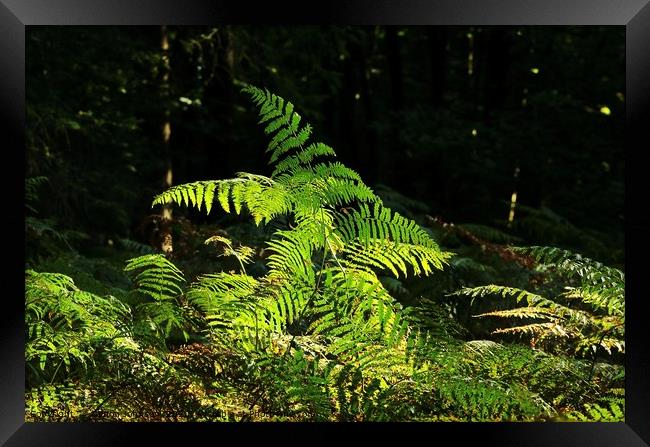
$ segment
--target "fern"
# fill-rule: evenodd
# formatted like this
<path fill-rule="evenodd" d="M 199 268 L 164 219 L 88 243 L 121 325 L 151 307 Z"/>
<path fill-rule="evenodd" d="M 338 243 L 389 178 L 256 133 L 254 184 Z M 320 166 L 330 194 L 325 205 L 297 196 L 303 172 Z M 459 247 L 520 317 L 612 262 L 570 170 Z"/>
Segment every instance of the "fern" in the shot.
<path fill-rule="evenodd" d="M 272 177 L 277 177 L 281 174 L 287 172 L 295 172 L 299 169 L 309 165 L 318 157 L 335 157 L 335 152 L 331 147 L 321 143 L 312 143 L 302 151 L 294 155 L 285 158 L 279 162 L 277 164 L 273 172 Z"/>
<path fill-rule="evenodd" d="M 583 422 L 587 421 L 604 422 L 624 422 L 624 407 L 616 402 L 612 402 L 607 406 L 602 406 L 598 404 L 585 404 L 583 411 L 576 410 L 568 415 L 568 419 Z"/>
<path fill-rule="evenodd" d="M 26 273 L 26 289 L 25 318 L 27 337 L 25 352 L 25 360 L 37 382 L 53 382 L 65 371 L 72 376 L 81 369 L 85 370 L 95 364 L 96 355 L 104 349 L 133 349 L 137 348 L 127 323 L 131 317 L 131 312 L 128 307 L 112 296 L 102 297 L 80 290 L 69 276 L 55 273 L 38 273 L 29 269 Z"/>
<path fill-rule="evenodd" d="M 527 320 L 526 324 L 496 329 L 494 333 L 523 335 L 531 337 L 534 343 L 546 340 L 565 339 L 572 344 L 575 352 L 583 354 L 594 353 L 600 348 L 610 354 L 615 351 L 625 353 L 624 330 L 625 313 L 624 298 L 624 276 L 622 272 L 568 251 L 550 247 L 513 248 L 517 252 L 533 256 L 542 267 L 554 269 L 559 275 L 567 280 L 579 279 L 579 286 L 565 286 L 566 291 L 558 294 L 552 300 L 519 288 L 493 285 L 462 289 L 454 294 L 472 297 L 480 297 L 499 295 L 504 298 L 515 299 L 518 304 L 524 301 L 525 307 L 487 312 L 475 316 Z M 579 306 L 571 304 L 577 299 Z"/>
<path fill-rule="evenodd" d="M 171 300 L 183 292 L 181 286 L 185 281 L 182 272 L 172 263 L 162 255 L 158 254 L 150 254 L 130 259 L 125 267 L 124 271 L 131 272 L 142 270 L 135 277 L 138 292 L 148 295 L 157 301 Z"/>
<path fill-rule="evenodd" d="M 597 385 L 584 378 L 590 367 L 575 359 L 561 359 L 538 351 L 481 340 L 469 340 L 469 333 L 450 317 L 451 309 L 433 299 L 421 298 L 415 307 L 403 307 L 391 294 L 407 291 L 406 277 L 431 275 L 450 263 L 451 253 L 443 252 L 434 237 L 413 220 L 391 209 L 350 169 L 335 159 L 334 150 L 325 144 L 311 141 L 313 130 L 295 111 L 293 104 L 265 90 L 250 86 L 243 88 L 259 109 L 260 121 L 270 141 L 266 149 L 273 169 L 270 177 L 240 172 L 232 179 L 193 182 L 168 189 L 154 198 L 153 206 L 168 203 L 194 207 L 209 214 L 215 202 L 225 213 L 249 213 L 257 226 L 272 223 L 273 234 L 260 252 L 268 269 L 262 276 L 247 274 L 246 266 L 253 258 L 253 250 L 220 235 L 205 240 L 218 246 L 220 256 L 236 257 L 241 271 L 203 274 L 186 286 L 182 273 L 161 255 L 147 255 L 128 261 L 127 270 L 135 274 L 136 291 L 153 301 L 146 305 L 182 306 L 185 299 L 204 315 L 209 367 L 212 360 L 215 382 L 223 389 L 210 403 L 226 410 L 227 420 L 384 420 L 407 419 L 432 420 L 529 420 L 554 414 L 550 400 L 557 388 L 572 384 L 566 394 L 572 410 L 587 402 L 579 398 Z M 563 330 L 574 340 L 585 342 L 616 314 L 618 306 L 589 295 L 599 283 L 593 273 L 575 276 L 587 281 L 555 300 L 521 289 L 493 286 L 462 291 L 476 297 L 500 294 L 520 303 L 518 308 L 485 312 L 480 316 L 517 319 L 518 325 L 510 329 L 538 337 Z M 610 312 L 598 317 L 590 309 L 569 305 L 567 300 L 579 300 Z M 451 261 L 457 269 L 490 269 L 466 260 Z M 605 336 L 598 346 L 605 346 L 611 341 Z M 604 378 L 600 367 L 594 373 Z M 152 318 L 158 326 L 165 321 Z"/>
<path fill-rule="evenodd" d="M 609 315 L 624 316 L 625 307 L 624 296 L 625 278 L 623 272 L 617 269 L 605 266 L 601 263 L 571 252 L 553 247 L 527 247 L 514 250 L 534 257 L 539 264 L 554 268 L 561 275 L 569 279 L 578 278 L 581 286 L 570 289 L 565 295 L 568 297 L 577 298 L 590 305 L 597 311 L 606 311 Z"/>
<path fill-rule="evenodd" d="M 413 372 L 414 363 L 426 345 L 427 336 L 415 328 L 410 312 L 397 303 L 379 279 L 377 272 L 394 276 L 427 275 L 443 268 L 452 254 L 442 251 L 430 234 L 415 222 L 383 206 L 381 198 L 365 185 L 357 173 L 335 159 L 334 149 L 322 143 L 310 141 L 313 129 L 295 112 L 293 104 L 267 91 L 250 86 L 243 89 L 260 109 L 260 120 L 270 141 L 266 149 L 274 169 L 271 178 L 242 172 L 230 180 L 201 181 L 173 187 L 154 198 L 153 206 L 172 202 L 210 212 L 215 200 L 226 213 L 248 211 L 257 225 L 266 224 L 281 216 L 288 216 L 295 224 L 290 228 L 277 230 L 266 246 L 268 274 L 256 279 L 246 275 L 244 267 L 250 253 L 236 249 L 231 241 L 218 237 L 207 240 L 224 246 L 223 254 L 234 256 L 240 261 L 241 274 L 221 273 L 203 275 L 189 287 L 187 298 L 205 313 L 214 338 L 227 337 L 231 348 L 244 355 L 274 351 L 278 339 L 290 338 L 280 355 L 288 355 L 299 337 L 320 337 L 324 343 L 324 356 L 335 365 L 344 365 L 369 378 L 363 389 L 376 397 L 391 386 L 384 380 L 400 368 Z M 370 414 L 375 404 L 348 401 L 356 385 L 338 397 L 340 417 L 361 411 Z M 172 283 L 153 282 L 140 288 L 178 292 L 175 275 L 170 274 L 164 278 Z M 339 373 L 340 383 L 347 381 L 347 373 Z M 155 271 L 143 279 L 160 276 L 160 270 Z M 150 268 L 161 269 L 153 263 Z"/>
<path fill-rule="evenodd" d="M 137 305 L 136 309 L 145 316 L 147 321 L 153 324 L 156 332 L 161 331 L 167 338 L 173 329 L 179 329 L 186 340 L 189 336 L 187 330 L 194 326 L 192 319 L 192 310 L 179 299 L 183 294 L 184 276 L 180 270 L 162 254 L 150 254 L 130 259 L 123 270 L 136 274 L 134 278 L 136 285 L 135 292 L 154 301 L 150 302 L 146 301 Z"/>
<path fill-rule="evenodd" d="M 619 386 L 624 373 L 615 366 L 556 355 L 518 345 L 471 339 L 471 334 L 453 318 L 454 308 L 433 295 L 443 285 L 409 297 L 414 306 L 403 306 L 393 295 L 409 295 L 418 285 L 411 277 L 433 276 L 427 286 L 441 278 L 432 274 L 451 264 L 452 275 L 464 270 L 495 272 L 484 264 L 443 251 L 431 232 L 419 226 L 407 213 L 427 207 L 381 187 L 385 201 L 363 182 L 358 173 L 336 160 L 333 148 L 311 140 L 313 131 L 287 100 L 250 85 L 244 89 L 256 105 L 269 142 L 266 148 L 272 167 L 271 177 L 241 172 L 231 179 L 199 181 L 173 187 L 154 197 L 153 206 L 172 203 L 211 213 L 213 206 L 227 213 L 249 213 L 255 225 L 273 233 L 260 251 L 222 235 L 207 238 L 204 242 L 216 248 L 219 256 L 237 259 L 238 271 L 206 273 L 187 278 L 172 261 L 137 244 L 120 241 L 123 246 L 143 255 L 128 260 L 124 269 L 133 280 L 133 291 L 121 297 L 133 305 L 80 291 L 68 276 L 29 273 L 27 278 L 28 364 L 38 381 L 28 410 L 38 420 L 38 405 L 45 405 L 52 418 L 66 419 L 84 405 L 93 408 L 82 415 L 85 420 L 122 419 L 191 420 L 438 421 L 528 421 L 556 417 L 558 407 L 571 419 L 620 420 L 620 399 L 600 393 L 603 382 Z M 537 343 L 559 340 L 583 353 L 587 350 L 623 351 L 624 276 L 618 271 L 570 253 L 540 248 L 521 252 L 539 261 L 542 275 L 560 275 L 534 291 L 495 285 L 460 290 L 473 298 L 500 296 L 512 305 L 475 316 L 516 322 L 494 330 L 498 334 L 527 336 Z M 93 369 L 100 380 L 90 380 L 85 398 L 68 391 L 69 380 L 56 383 L 58 371 L 66 371 L 70 380 L 83 368 Z M 506 235 L 487 228 L 472 227 L 490 240 L 506 241 Z M 192 335 L 203 342 L 173 348 L 178 334 L 187 342 Z M 266 268 L 262 274 L 249 267 L 257 252 Z M 402 214 L 386 205 L 401 201 Z M 560 283 L 568 287 L 553 295 Z"/>

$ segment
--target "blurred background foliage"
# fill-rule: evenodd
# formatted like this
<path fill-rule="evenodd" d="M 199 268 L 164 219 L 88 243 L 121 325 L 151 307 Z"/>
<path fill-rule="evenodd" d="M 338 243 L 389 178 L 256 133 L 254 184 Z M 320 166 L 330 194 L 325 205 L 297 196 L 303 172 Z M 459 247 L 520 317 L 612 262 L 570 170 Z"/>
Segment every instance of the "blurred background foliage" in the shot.
<path fill-rule="evenodd" d="M 433 214 L 453 223 L 470 222 L 505 228 L 532 244 L 562 246 L 619 266 L 623 263 L 623 227 L 624 29 L 617 27 L 223 27 L 167 27 L 169 74 L 164 82 L 165 62 L 161 48 L 161 27 L 29 27 L 27 35 L 27 177 L 47 176 L 36 210 L 68 231 L 77 231 L 79 247 L 90 250 L 124 238 L 148 244 L 156 222 L 149 212 L 151 197 L 162 190 L 167 162 L 171 160 L 174 184 L 201 179 L 230 177 L 236 170 L 270 174 L 263 152 L 263 133 L 254 131 L 254 115 L 238 92 L 242 82 L 263 86 L 295 102 L 316 128 L 317 137 L 335 147 L 340 158 L 371 185 L 385 185 L 405 196 L 425 203 Z M 171 128 L 169 150 L 162 148 L 161 129 L 167 112 Z M 507 222 L 514 191 L 516 204 L 512 223 Z M 207 218 L 187 213 L 194 222 L 205 222 Z"/>

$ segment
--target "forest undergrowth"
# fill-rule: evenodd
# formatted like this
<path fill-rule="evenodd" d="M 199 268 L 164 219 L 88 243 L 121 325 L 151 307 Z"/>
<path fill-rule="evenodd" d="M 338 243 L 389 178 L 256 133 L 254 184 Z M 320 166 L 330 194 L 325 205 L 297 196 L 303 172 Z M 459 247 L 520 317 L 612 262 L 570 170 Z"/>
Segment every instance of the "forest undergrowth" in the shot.
<path fill-rule="evenodd" d="M 575 227 L 549 210 L 522 207 L 515 224 L 448 223 L 425 203 L 411 199 L 384 185 L 368 186 L 327 144 L 312 140 L 312 130 L 290 102 L 265 90 L 246 85 L 242 90 L 259 110 L 260 124 L 269 141 L 266 151 L 272 171 L 270 176 L 241 172 L 231 179 L 199 181 L 171 187 L 153 199 L 154 210 L 172 205 L 178 210 L 172 229 L 174 254 L 166 256 L 144 243 L 126 239 L 113 240 L 104 252 L 83 253 L 74 246 L 81 235 L 58 228 L 55 222 L 39 216 L 34 205 L 46 177 L 27 178 L 25 310 L 26 419 L 35 421 L 624 421 L 625 300 L 623 270 L 591 259 L 607 249 L 598 238 Z M 179 214 L 186 208 L 208 215 L 221 214 L 217 223 L 197 224 Z M 565 241 L 579 241 L 584 253 Z M 551 246 L 529 242 L 554 241 Z"/>

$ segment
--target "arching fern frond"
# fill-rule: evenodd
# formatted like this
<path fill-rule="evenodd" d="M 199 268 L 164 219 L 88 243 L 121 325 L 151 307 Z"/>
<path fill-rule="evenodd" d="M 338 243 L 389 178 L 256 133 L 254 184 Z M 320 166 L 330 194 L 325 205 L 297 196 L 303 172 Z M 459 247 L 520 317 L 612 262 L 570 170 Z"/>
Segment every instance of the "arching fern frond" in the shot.
<path fill-rule="evenodd" d="M 516 288 L 503 286 L 490 285 L 472 288 L 464 288 L 453 294 L 475 297 L 484 297 L 492 295 L 496 295 L 505 298 L 515 298 L 518 304 L 524 300 L 528 307 L 535 309 L 543 308 L 548 310 L 548 315 L 552 314 L 569 322 L 583 326 L 588 326 L 592 323 L 590 316 L 587 312 L 570 308 L 551 300 L 525 290 Z"/>
<path fill-rule="evenodd" d="M 183 293 L 181 286 L 185 281 L 183 274 L 178 268 L 161 254 L 150 254 L 130 259 L 124 269 L 125 271 L 130 272 L 141 271 L 134 278 L 137 285 L 137 291 L 151 297 L 157 301 L 170 300 Z"/>
<path fill-rule="evenodd" d="M 625 277 L 623 272 L 578 254 L 565 250 L 553 247 L 518 247 L 513 250 L 534 257 L 539 264 L 546 266 L 553 267 L 558 274 L 569 279 L 577 278 L 580 282 L 580 287 L 570 287 L 565 296 L 572 298 L 577 298 L 591 305 L 595 311 L 604 311 L 611 315 L 624 316 L 625 306 L 624 294 L 625 290 Z"/>
<path fill-rule="evenodd" d="M 29 269 L 25 273 L 25 319 L 27 339 L 25 346 L 25 360 L 37 377 L 36 382 L 54 382 L 63 371 L 72 374 L 82 368 L 84 372 L 95 363 L 96 354 L 105 350 L 136 349 L 128 323 L 132 317 L 130 308 L 113 296 L 102 297 L 79 289 L 70 277 L 57 273 L 39 273 Z"/>
<path fill-rule="evenodd" d="M 494 333 L 531 335 L 538 341 L 555 337 L 570 339 L 575 353 L 595 353 L 599 348 L 610 354 L 614 351 L 625 352 L 624 333 L 625 312 L 624 295 L 624 276 L 621 271 L 604 265 L 575 253 L 553 247 L 525 247 L 512 249 L 517 252 L 534 257 L 539 264 L 551 268 L 551 272 L 567 280 L 579 280 L 579 286 L 564 286 L 565 292 L 559 293 L 551 299 L 517 288 L 493 285 L 462 289 L 455 294 L 473 297 L 479 297 L 499 295 L 504 298 L 514 298 L 518 304 L 523 300 L 527 306 L 516 308 L 482 313 L 477 317 L 494 317 L 526 320 L 525 324 L 495 330 Z"/>
<path fill-rule="evenodd" d="M 450 253 L 443 253 L 430 235 L 414 221 L 403 217 L 375 202 L 372 208 L 366 204 L 361 204 L 358 210 L 338 214 L 336 218 L 336 230 L 346 244 L 345 252 L 349 261 L 354 265 L 388 270 L 398 277 L 400 272 L 407 276 L 407 265 L 410 265 L 416 275 L 432 273 L 434 269 L 441 269 L 450 257 Z"/>
<path fill-rule="evenodd" d="M 411 267 L 415 275 L 430 274 L 436 269 L 441 269 L 446 259 L 439 250 L 434 249 L 415 244 L 399 243 L 381 239 L 374 239 L 365 243 L 354 242 L 347 244 L 343 252 L 346 256 L 342 263 L 353 266 L 363 266 L 371 268 L 386 269 L 398 278 L 400 272 L 405 276 L 409 275 L 407 266 Z"/>
<path fill-rule="evenodd" d="M 544 265 L 556 267 L 559 273 L 569 277 L 578 277 L 592 285 L 598 285 L 611 287 L 618 286 L 624 286 L 625 275 L 620 270 L 610 267 L 579 254 L 566 250 L 555 247 L 531 246 L 533 247 L 513 247 L 514 251 L 531 256 L 539 263 Z"/>
<path fill-rule="evenodd" d="M 314 264 L 312 260 L 313 251 L 316 247 L 315 240 L 295 231 L 279 231 L 274 234 L 278 237 L 268 242 L 269 249 L 272 253 L 268 258 L 268 265 L 272 270 L 270 277 L 282 277 L 287 278 L 292 277 L 306 284 L 315 284 L 315 277 Z"/>
<path fill-rule="evenodd" d="M 266 223 L 275 217 L 288 213 L 291 209 L 291 204 L 285 187 L 269 178 L 246 173 L 240 173 L 238 178 L 226 180 L 202 181 L 175 186 L 155 197 L 152 205 L 171 203 L 188 206 L 203 207 L 208 215 L 216 198 L 222 209 L 227 213 L 234 212 L 239 215 L 243 208 L 247 208 L 252 215 L 256 224 L 263 222 Z"/>
<path fill-rule="evenodd" d="M 173 329 L 178 329 L 186 341 L 189 337 L 188 330 L 193 330 L 195 326 L 193 311 L 180 300 L 184 290 L 185 278 L 180 270 L 162 254 L 149 254 L 128 260 L 124 270 L 135 274 L 134 280 L 136 285 L 135 292 L 154 300 L 141 302 L 135 307 L 141 318 L 140 326 L 143 336 L 156 338 L 160 336 L 169 337 Z"/>
<path fill-rule="evenodd" d="M 318 142 L 320 143 L 312 143 L 302 151 L 294 155 L 285 158 L 281 161 L 277 163 L 271 178 L 275 178 L 280 174 L 290 171 L 296 171 L 310 166 L 312 161 L 313 161 L 319 157 L 335 157 L 336 155 L 334 150 L 328 145 Z"/>
<path fill-rule="evenodd" d="M 511 318 L 528 319 L 526 318 L 542 319 L 554 321 L 560 318 L 555 313 L 547 308 L 532 306 L 530 307 L 525 307 L 506 310 L 498 311 L 493 311 L 475 315 L 475 317 L 480 317 L 493 316 L 505 318 Z"/>
<path fill-rule="evenodd" d="M 362 204 L 359 208 L 337 216 L 337 226 L 345 241 L 352 241 L 356 239 L 366 243 L 372 239 L 384 239 L 399 243 L 404 243 L 418 245 L 439 250 L 438 245 L 428 233 L 414 221 L 406 218 L 384 207 L 379 203 L 375 203 L 372 208 L 366 204 Z"/>
<path fill-rule="evenodd" d="M 293 104 L 276 95 L 250 85 L 243 88 L 242 91 L 251 95 L 253 102 L 260 107 L 260 123 L 268 123 L 263 132 L 272 137 L 267 149 L 271 154 L 271 163 L 275 162 L 282 155 L 287 153 L 292 150 L 301 149 L 303 145 L 307 142 L 311 133 L 311 126 L 307 124 L 300 128 L 301 116 L 295 112 Z"/>
<path fill-rule="evenodd" d="M 197 282 L 193 283 L 187 293 L 188 299 L 195 304 L 208 315 L 215 313 L 218 309 L 228 309 L 230 304 L 236 302 L 244 302 L 245 299 L 253 294 L 259 282 L 253 277 L 243 274 L 221 273 L 209 274 L 203 275 L 198 278 Z M 243 303 L 242 306 L 249 307 Z"/>

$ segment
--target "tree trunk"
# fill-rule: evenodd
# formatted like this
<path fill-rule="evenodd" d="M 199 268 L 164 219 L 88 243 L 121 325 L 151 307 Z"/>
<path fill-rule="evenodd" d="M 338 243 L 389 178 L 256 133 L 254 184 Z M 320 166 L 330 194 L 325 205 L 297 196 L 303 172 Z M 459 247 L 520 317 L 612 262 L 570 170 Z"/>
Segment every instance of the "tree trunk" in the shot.
<path fill-rule="evenodd" d="M 166 26 L 161 26 L 161 48 L 163 65 L 162 70 L 161 95 L 164 112 L 163 111 L 162 134 L 162 152 L 166 167 L 162 185 L 166 189 L 172 186 L 173 182 L 172 156 L 170 146 L 171 128 L 169 102 L 170 90 L 170 73 L 169 40 L 168 31 Z M 172 214 L 172 209 L 171 204 L 163 205 L 160 228 L 161 230 L 160 248 L 163 253 L 167 255 L 171 255 L 173 251 L 173 247 L 171 230 Z"/>

